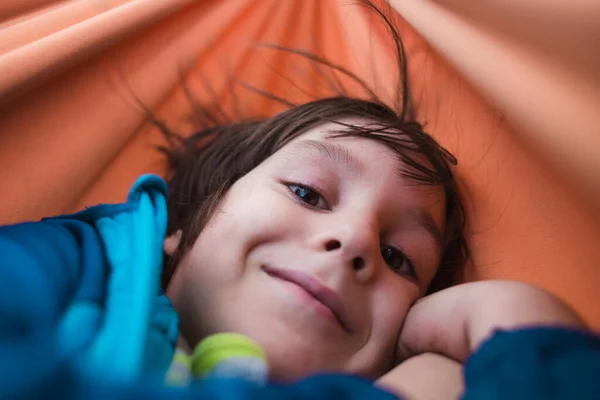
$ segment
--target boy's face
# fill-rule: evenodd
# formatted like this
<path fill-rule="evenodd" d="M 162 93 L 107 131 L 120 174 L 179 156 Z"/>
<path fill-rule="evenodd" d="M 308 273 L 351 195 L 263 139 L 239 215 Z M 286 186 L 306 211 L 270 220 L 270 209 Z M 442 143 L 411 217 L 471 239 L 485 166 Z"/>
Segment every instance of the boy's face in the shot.
<path fill-rule="evenodd" d="M 256 340 L 265 349 L 274 379 L 292 379 L 320 371 L 343 371 L 376 378 L 392 366 L 396 341 L 408 310 L 415 301 L 423 295 L 436 272 L 441 258 L 441 237 L 444 227 L 444 194 L 442 188 L 419 185 L 399 175 L 401 166 L 394 151 L 375 141 L 363 138 L 327 138 L 329 131 L 339 129 L 339 125 L 327 124 L 313 129 L 295 139 L 234 184 L 225 196 L 212 219 L 178 267 L 167 292 L 180 314 L 182 334 L 192 346 L 208 334 L 227 331 L 242 333 Z M 170 253 L 178 242 L 176 234 L 166 240 L 165 249 Z"/>

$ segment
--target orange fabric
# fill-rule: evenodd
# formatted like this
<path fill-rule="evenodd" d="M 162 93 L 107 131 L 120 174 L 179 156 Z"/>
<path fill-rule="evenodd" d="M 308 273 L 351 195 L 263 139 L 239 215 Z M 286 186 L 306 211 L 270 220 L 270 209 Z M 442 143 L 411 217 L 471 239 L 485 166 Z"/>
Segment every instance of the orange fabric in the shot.
<path fill-rule="evenodd" d="M 386 99 L 394 100 L 392 81 L 396 78 L 391 45 L 382 26 L 365 9 L 345 0 L 70 0 L 31 0 L 0 3 L 0 223 L 8 223 L 68 212 L 101 202 L 122 201 L 134 179 L 143 172 L 165 173 L 164 159 L 153 147 L 163 142 L 156 128 L 146 121 L 140 102 L 176 132 L 190 133 L 197 123 L 188 96 L 179 84 L 184 78 L 196 102 L 207 104 L 215 101 L 230 115 L 271 115 L 284 107 L 230 81 L 232 77 L 297 103 L 333 93 L 323 77 L 332 73 L 288 52 L 256 46 L 256 42 L 275 44 L 320 54 L 365 78 Z M 420 120 L 425 121 L 430 132 L 459 157 L 459 175 L 469 210 L 469 240 L 474 254 L 467 279 L 509 278 L 532 282 L 553 291 L 577 309 L 596 329 L 600 329 L 600 245 L 600 159 L 595 155 L 600 149 L 600 58 L 594 47 L 600 37 L 600 5 L 591 0 L 492 0 L 480 3 L 467 0 L 391 0 L 407 48 L 411 82 Z M 359 94 L 357 85 L 337 74 L 351 93 Z"/>

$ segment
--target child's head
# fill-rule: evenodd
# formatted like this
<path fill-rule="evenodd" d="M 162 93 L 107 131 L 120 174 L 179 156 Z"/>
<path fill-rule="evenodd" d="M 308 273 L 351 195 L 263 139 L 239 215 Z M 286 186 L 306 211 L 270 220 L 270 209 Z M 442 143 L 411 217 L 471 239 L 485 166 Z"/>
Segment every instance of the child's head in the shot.
<path fill-rule="evenodd" d="M 376 377 L 392 366 L 397 337 L 410 306 L 425 293 L 449 285 L 452 276 L 463 264 L 468 253 L 462 234 L 464 218 L 450 166 L 456 160 L 423 131 L 420 125 L 378 102 L 339 97 L 316 101 L 293 108 L 269 119 L 210 128 L 183 142 L 179 150 L 172 154 L 174 170 L 168 199 L 169 223 L 165 251 L 170 259 L 164 276 L 169 295 L 180 315 L 182 334 L 192 346 L 208 334 L 225 331 L 240 332 L 258 341 L 266 350 L 274 378 L 289 379 L 322 370 L 346 371 Z"/>

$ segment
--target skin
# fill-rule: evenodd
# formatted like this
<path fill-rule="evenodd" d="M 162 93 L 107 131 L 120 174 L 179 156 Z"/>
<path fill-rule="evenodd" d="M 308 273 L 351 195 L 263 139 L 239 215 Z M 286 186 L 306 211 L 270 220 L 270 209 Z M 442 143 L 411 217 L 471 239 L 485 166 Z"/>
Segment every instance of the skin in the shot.
<path fill-rule="evenodd" d="M 444 227 L 444 196 L 441 188 L 417 185 L 399 175 L 400 164 L 394 152 L 376 141 L 363 138 L 327 138 L 330 129 L 339 129 L 338 125 L 326 124 L 309 131 L 294 140 L 235 183 L 225 196 L 212 219 L 178 267 L 167 292 L 180 316 L 182 334 L 192 348 L 206 335 L 226 331 L 240 332 L 256 340 L 266 351 L 274 380 L 296 379 L 318 371 L 349 372 L 373 378 L 379 377 L 394 365 L 398 338 L 405 318 L 410 308 L 425 292 L 439 265 L 441 249 L 432 228 L 442 234 Z M 264 267 L 300 271 L 335 292 L 346 311 L 352 330 L 346 331 L 327 310 L 304 290 L 267 273 Z M 178 243 L 179 234 L 166 239 L 165 251 L 172 254 Z M 323 144 L 335 146 L 338 150 L 321 151 Z"/>
<path fill-rule="evenodd" d="M 400 395 L 404 399 L 436 400 L 445 399 L 459 399 L 464 392 L 463 375 L 463 365 L 447 357 L 433 353 L 423 353 L 407 360 L 377 380 L 376 385 L 384 389 Z"/>

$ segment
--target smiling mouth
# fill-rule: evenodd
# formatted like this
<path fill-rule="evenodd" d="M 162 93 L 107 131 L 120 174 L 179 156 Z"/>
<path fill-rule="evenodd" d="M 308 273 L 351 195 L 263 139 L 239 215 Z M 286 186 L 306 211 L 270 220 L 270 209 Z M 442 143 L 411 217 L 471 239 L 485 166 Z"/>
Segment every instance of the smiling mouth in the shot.
<path fill-rule="evenodd" d="M 266 266 L 262 266 L 262 270 L 272 277 L 292 283 L 300 287 L 314 299 L 329 309 L 343 330 L 350 334 L 354 334 L 354 330 L 348 318 L 344 307 L 338 295 L 331 289 L 323 285 L 309 275 L 302 272 L 287 269 L 283 269 Z"/>

